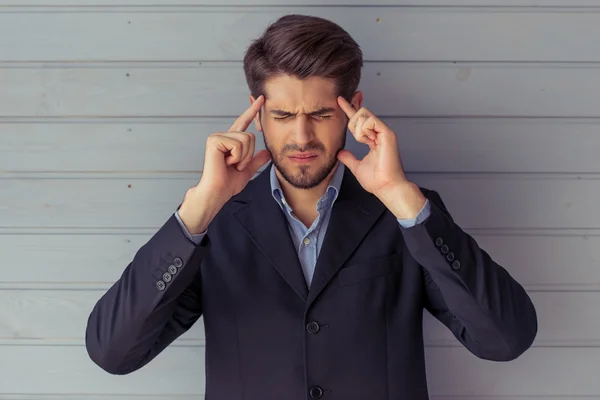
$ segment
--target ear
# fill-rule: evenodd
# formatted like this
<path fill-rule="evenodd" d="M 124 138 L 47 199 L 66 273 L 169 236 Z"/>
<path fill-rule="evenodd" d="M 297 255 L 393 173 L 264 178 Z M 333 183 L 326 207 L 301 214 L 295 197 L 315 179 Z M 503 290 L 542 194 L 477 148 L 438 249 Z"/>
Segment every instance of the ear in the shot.
<path fill-rule="evenodd" d="M 262 125 L 260 119 L 262 108 L 261 109 L 256 115 L 254 118 L 255 128 L 256 126 L 257 131 L 262 132 Z M 252 105 L 256 99 L 251 95 L 249 96 L 250 100 L 250 104 Z"/>
<path fill-rule="evenodd" d="M 351 104 L 354 108 L 356 110 L 360 109 L 362 107 L 363 99 L 363 93 L 360 91 L 356 91 L 352 97 L 350 104 L 351 102 Z"/>

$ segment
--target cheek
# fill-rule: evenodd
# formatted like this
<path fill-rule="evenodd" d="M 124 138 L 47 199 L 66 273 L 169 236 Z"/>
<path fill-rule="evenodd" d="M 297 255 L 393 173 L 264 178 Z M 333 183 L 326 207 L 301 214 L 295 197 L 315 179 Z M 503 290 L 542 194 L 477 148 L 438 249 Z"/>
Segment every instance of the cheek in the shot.
<path fill-rule="evenodd" d="M 284 144 L 286 135 L 285 134 L 285 130 L 283 130 L 280 124 L 264 121 L 263 126 L 262 134 L 265 140 L 269 147 L 275 151 L 279 151 Z"/>
<path fill-rule="evenodd" d="M 333 151 L 333 148 L 338 147 L 343 140 L 346 134 L 346 125 L 337 120 L 334 121 L 330 121 L 324 122 L 320 124 L 317 130 L 317 136 L 319 140 L 324 144 L 329 151 Z"/>
<path fill-rule="evenodd" d="M 263 130 L 264 130 L 268 131 L 274 138 L 275 135 L 280 136 L 285 133 L 288 129 L 287 124 L 268 118 L 269 119 L 263 119 L 262 124 Z"/>

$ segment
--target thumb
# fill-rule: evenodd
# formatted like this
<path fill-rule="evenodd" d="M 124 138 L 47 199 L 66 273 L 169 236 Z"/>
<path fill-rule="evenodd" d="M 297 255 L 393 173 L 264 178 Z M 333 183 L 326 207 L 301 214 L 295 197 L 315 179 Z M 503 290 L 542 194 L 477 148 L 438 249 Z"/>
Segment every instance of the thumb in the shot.
<path fill-rule="evenodd" d="M 255 154 L 253 158 L 244 170 L 250 175 L 250 178 L 257 172 L 259 168 L 268 162 L 271 158 L 270 153 L 266 150 L 262 150 Z"/>
<path fill-rule="evenodd" d="M 338 154 L 338 160 L 340 161 L 349 168 L 352 173 L 354 173 L 356 168 L 358 165 L 360 161 L 358 160 L 354 154 L 349 151 L 344 149 L 345 150 L 341 150 Z"/>

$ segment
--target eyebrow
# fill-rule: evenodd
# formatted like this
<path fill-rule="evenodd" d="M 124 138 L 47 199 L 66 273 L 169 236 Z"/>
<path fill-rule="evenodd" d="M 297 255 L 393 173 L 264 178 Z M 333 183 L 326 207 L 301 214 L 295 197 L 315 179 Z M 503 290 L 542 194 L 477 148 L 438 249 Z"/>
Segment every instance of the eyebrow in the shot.
<path fill-rule="evenodd" d="M 311 115 L 320 115 L 327 114 L 331 113 L 335 111 L 335 109 L 330 107 L 323 107 L 319 109 L 308 114 Z M 297 115 L 283 110 L 278 109 L 274 109 L 269 111 L 271 112 L 269 113 L 280 116 L 284 116 Z"/>

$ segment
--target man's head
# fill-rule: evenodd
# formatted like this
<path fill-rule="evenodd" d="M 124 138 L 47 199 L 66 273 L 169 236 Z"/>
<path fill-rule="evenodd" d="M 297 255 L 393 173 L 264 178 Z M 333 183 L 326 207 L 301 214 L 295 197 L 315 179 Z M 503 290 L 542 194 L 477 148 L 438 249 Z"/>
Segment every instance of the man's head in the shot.
<path fill-rule="evenodd" d="M 266 147 L 271 154 L 274 164 L 286 181 L 299 188 L 311 188 L 318 185 L 331 173 L 337 162 L 337 154 L 345 145 L 347 118 L 337 103 L 337 97 L 342 96 L 358 110 L 362 102 L 362 95 L 357 89 L 360 79 L 363 62 L 360 48 L 347 32 L 333 22 L 317 17 L 298 15 L 287 15 L 268 27 L 264 34 L 249 47 L 244 58 L 244 70 L 253 101 L 261 95 L 265 95 L 265 103 L 255 122 L 258 130 L 262 131 Z"/>

